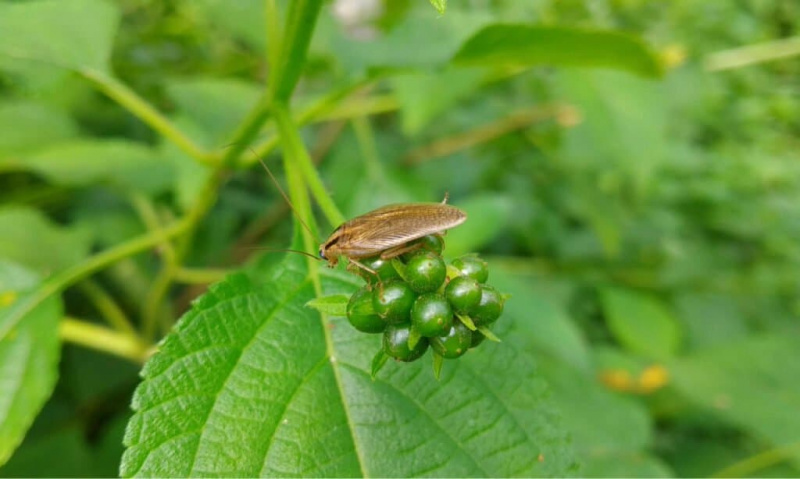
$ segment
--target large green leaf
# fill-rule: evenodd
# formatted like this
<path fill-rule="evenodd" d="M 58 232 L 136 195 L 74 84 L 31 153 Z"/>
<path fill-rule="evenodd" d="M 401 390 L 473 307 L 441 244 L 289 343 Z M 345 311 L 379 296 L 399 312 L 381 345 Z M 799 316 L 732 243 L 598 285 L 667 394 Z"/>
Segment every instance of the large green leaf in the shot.
<path fill-rule="evenodd" d="M 160 192 L 167 188 L 173 179 L 171 165 L 160 156 L 158 151 L 141 143 L 124 140 L 75 140 L 46 148 L 20 157 L 18 167 L 37 172 L 53 183 L 71 186 L 86 186 L 99 182 L 106 183 L 116 187 L 140 190 L 151 193 Z"/>
<path fill-rule="evenodd" d="M 8 259 L 47 275 L 78 263 L 89 253 L 90 239 L 88 231 L 61 227 L 53 223 L 38 210 L 25 207 L 7 207 L 0 209 L 0 258 Z"/>
<path fill-rule="evenodd" d="M 607 288 L 601 292 L 603 307 L 607 322 L 610 329 L 619 342 L 630 350 L 647 357 L 663 360 L 673 356 L 680 345 L 681 335 L 680 325 L 666 306 L 655 298 L 633 290 Z"/>
<path fill-rule="evenodd" d="M 0 103 L 0 169 L 4 168 L 8 162 L 6 158 L 14 154 L 38 148 L 45 144 L 51 144 L 71 138 L 77 135 L 77 127 L 69 116 L 61 111 L 53 109 L 37 103 L 16 101 L 12 102 L 5 101 Z"/>
<path fill-rule="evenodd" d="M 22 440 L 37 414 L 50 395 L 56 383 L 58 361 L 60 352 L 57 329 L 58 321 L 61 315 L 61 305 L 58 297 L 51 297 L 24 316 L 15 326 L 0 336 L 0 464 L 5 463 Z M 35 273 L 7 260 L 0 260 L 0 325 L 4 322 L 6 316 L 13 308 L 14 303 L 21 301 L 39 286 L 41 280 Z"/>
<path fill-rule="evenodd" d="M 567 27 L 511 24 L 496 24 L 485 27 L 465 42 L 453 59 L 454 64 L 474 66 L 527 67 L 538 65 L 600 67 L 625 70 L 646 76 L 654 77 L 661 75 L 661 67 L 657 58 L 641 40 L 636 37 L 616 31 L 590 30 Z"/>
<path fill-rule="evenodd" d="M 797 330 L 791 330 L 781 335 L 769 335 L 753 337 L 706 350 L 672 362 L 670 368 L 676 388 L 692 400 L 733 424 L 779 446 L 790 446 L 789 450 L 800 441 L 800 406 L 800 350 L 797 343 Z M 800 455 L 796 452 L 787 453 L 795 465 L 800 465 Z"/>
<path fill-rule="evenodd" d="M 107 72 L 113 37 L 117 27 L 119 15 L 112 3 L 99 0 L 41 0 L 26 2 L 0 2 L 0 57 L 7 57 L 53 65 L 74 70 L 93 70 L 101 72 Z"/>
<path fill-rule="evenodd" d="M 144 380 L 136 392 L 133 403 L 136 413 L 129 424 L 121 472 L 123 476 L 457 476 L 564 475 L 573 469 L 571 452 L 545 386 L 535 371 L 535 365 L 515 337 L 527 334 L 515 321 L 508 321 L 500 332 L 508 340 L 500 345 L 492 344 L 446 365 L 440 381 L 435 381 L 427 360 L 411 364 L 388 364 L 375 381 L 370 378 L 370 359 L 379 346 L 379 336 L 357 333 L 344 319 L 333 319 L 329 330 L 315 311 L 303 305 L 314 296 L 303 258 L 291 258 L 257 284 L 240 273 L 230 277 L 199 299 L 143 370 Z M 326 270 L 323 279 L 326 294 L 354 291 L 355 278 Z"/>

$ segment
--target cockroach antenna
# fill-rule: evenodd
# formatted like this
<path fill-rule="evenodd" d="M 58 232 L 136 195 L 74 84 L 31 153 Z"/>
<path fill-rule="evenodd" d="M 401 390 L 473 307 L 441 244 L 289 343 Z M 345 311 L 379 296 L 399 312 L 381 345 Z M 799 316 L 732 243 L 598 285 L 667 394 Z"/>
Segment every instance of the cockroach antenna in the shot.
<path fill-rule="evenodd" d="M 314 237 L 316 236 L 311 228 L 306 223 L 296 209 L 286 193 L 283 190 L 275 177 L 262 158 L 251 148 L 250 150 L 259 161 L 267 173 L 281 195 L 292 210 L 294 212 L 295 216 L 305 229 Z M 302 253 L 305 254 L 318 260 L 321 260 L 318 257 L 305 252 Z M 295 251 L 293 250 L 284 250 L 287 251 Z M 318 237 L 317 240 L 319 242 Z"/>

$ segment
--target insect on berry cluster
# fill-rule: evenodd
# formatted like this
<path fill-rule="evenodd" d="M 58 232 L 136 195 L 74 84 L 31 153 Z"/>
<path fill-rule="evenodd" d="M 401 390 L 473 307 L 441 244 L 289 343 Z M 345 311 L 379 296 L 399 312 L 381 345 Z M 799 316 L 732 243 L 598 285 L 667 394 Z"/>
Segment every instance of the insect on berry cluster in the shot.
<path fill-rule="evenodd" d="M 483 343 L 485 339 L 498 340 L 491 332 L 491 328 L 502 314 L 506 297 L 486 283 L 489 275 L 487 263 L 474 254 L 454 259 L 449 266 L 442 257 L 444 242 L 441 235 L 434 234 L 425 236 L 409 244 L 411 251 L 390 259 L 383 259 L 380 255 L 359 261 L 364 268 L 350 268 L 366 281 L 366 285 L 351 296 L 347 305 L 347 319 L 353 327 L 364 333 L 383 334 L 382 347 L 373 361 L 373 376 L 389 358 L 404 362 L 414 361 L 424 356 L 429 349 L 433 352 L 435 373 L 438 377 L 444 359 L 455 359 Z"/>

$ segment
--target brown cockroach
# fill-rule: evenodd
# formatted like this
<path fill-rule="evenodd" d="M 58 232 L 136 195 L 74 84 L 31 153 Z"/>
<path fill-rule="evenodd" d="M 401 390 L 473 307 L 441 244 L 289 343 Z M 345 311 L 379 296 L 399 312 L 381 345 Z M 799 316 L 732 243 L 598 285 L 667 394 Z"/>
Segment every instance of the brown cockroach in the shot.
<path fill-rule="evenodd" d="M 466 212 L 447 204 L 448 195 L 440 203 L 407 203 L 388 205 L 356 217 L 340 225 L 319 248 L 319 258 L 328 262 L 329 267 L 336 266 L 341 256 L 347 258 L 349 263 L 377 276 L 375 271 L 359 262 L 358 260 L 379 255 L 383 259 L 390 259 L 418 248 L 421 244 L 409 244 L 415 240 L 431 234 L 441 234 L 467 220 Z M 287 203 L 294 209 L 293 205 L 265 163 L 260 161 Z M 311 231 L 297 214 L 298 219 L 309 232 Z"/>
<path fill-rule="evenodd" d="M 384 206 L 348 221 L 339 226 L 320 247 L 319 254 L 320 258 L 327 261 L 330 267 L 334 267 L 341 256 L 346 257 L 350 263 L 374 274 L 372 270 L 356 260 L 379 255 L 383 259 L 389 259 L 418 248 L 420 244 L 408 244 L 415 240 L 431 234 L 439 234 L 466 221 L 467 217 L 465 212 L 453 206 L 446 204 L 447 194 L 441 203 L 407 203 Z"/>

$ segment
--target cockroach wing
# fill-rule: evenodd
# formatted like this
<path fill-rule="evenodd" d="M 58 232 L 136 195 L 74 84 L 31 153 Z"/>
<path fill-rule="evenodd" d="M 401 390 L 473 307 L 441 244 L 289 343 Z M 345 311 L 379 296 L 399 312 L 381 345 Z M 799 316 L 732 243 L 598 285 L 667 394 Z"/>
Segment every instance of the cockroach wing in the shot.
<path fill-rule="evenodd" d="M 456 207 L 440 203 L 410 203 L 385 206 L 355 218 L 343 224 L 339 229 L 346 237 L 347 249 L 370 249 L 379 251 L 403 244 L 430 234 L 441 232 L 459 225 L 468 219 L 466 213 Z"/>

